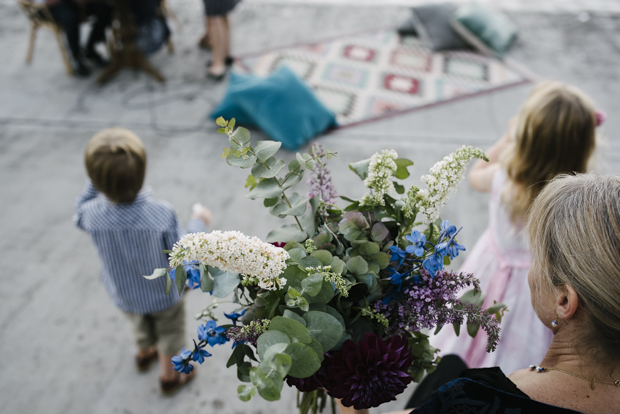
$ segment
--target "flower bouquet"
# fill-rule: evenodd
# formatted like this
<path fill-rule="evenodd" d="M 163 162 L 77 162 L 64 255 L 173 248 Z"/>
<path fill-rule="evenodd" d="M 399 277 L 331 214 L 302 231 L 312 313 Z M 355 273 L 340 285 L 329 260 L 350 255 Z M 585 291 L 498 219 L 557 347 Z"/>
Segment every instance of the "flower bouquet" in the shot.
<path fill-rule="evenodd" d="M 327 395 L 340 399 L 343 405 L 362 410 L 394 399 L 411 381 L 419 382 L 425 373 L 433 371 L 439 359 L 424 332 L 451 324 L 457 329 L 464 323 L 472 336 L 482 327 L 489 335 L 487 350 L 493 351 L 499 339 L 499 321 L 505 308 L 501 303 L 483 311 L 483 296 L 473 275 L 443 269 L 465 248 L 457 242 L 458 229 L 447 221 L 439 221 L 439 209 L 463 177 L 466 164 L 473 158 L 487 159 L 483 151 L 464 146 L 435 165 L 422 179 L 429 188 L 405 188 L 395 180 L 407 179 L 412 162 L 399 156 L 391 149 L 349 166 L 362 180 L 368 191 L 360 200 L 339 197 L 348 203 L 344 208 L 336 205 L 336 195 L 325 162 L 337 154 L 317 146 L 288 163 L 275 157 L 281 143 L 261 140 L 252 148 L 249 131 L 221 118 L 216 121 L 229 143 L 223 154 L 229 165 L 252 170 L 246 182 L 251 199 L 261 199 L 272 215 L 292 218 L 292 222 L 270 232 L 265 242 L 235 231 L 187 234 L 169 252 L 170 269 L 157 269 L 147 278 L 167 277 L 167 291 L 175 281 L 176 289 L 199 288 L 220 298 L 231 295 L 240 308 L 226 316 L 233 323 L 218 326 L 212 304 L 196 316 L 207 321 L 199 327 L 193 349 L 184 350 L 172 360 L 176 370 L 188 373 L 194 368 L 190 361 L 201 363 L 210 355 L 206 347 L 231 341 L 234 348 L 226 366 L 236 366 L 240 385 L 237 390 L 240 399 L 247 401 L 257 394 L 268 401 L 279 400 L 284 383 L 299 389 L 298 404 L 301 413 L 316 412 L 326 407 Z M 304 195 L 289 190 L 310 172 L 311 193 Z M 458 291 L 470 287 L 469 291 L 457 299 Z"/>

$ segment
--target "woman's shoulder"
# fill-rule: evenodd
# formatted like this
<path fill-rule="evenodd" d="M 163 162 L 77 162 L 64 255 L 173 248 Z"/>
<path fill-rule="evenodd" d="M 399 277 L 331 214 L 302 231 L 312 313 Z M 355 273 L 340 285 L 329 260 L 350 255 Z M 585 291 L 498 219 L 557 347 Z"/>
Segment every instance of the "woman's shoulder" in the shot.
<path fill-rule="evenodd" d="M 471 407 L 478 412 L 484 412 L 494 409 L 498 412 L 520 411 L 525 412 L 544 412 L 550 414 L 578 414 L 578 412 L 534 400 L 517 388 L 502 372 L 498 369 L 489 371 L 479 370 L 470 370 L 463 372 L 468 377 L 462 377 L 448 383 L 435 392 L 427 402 L 413 412 L 418 414 L 433 413 L 453 413 L 458 406 L 459 410 L 465 407 Z M 499 387 L 489 385 L 488 381 Z"/>

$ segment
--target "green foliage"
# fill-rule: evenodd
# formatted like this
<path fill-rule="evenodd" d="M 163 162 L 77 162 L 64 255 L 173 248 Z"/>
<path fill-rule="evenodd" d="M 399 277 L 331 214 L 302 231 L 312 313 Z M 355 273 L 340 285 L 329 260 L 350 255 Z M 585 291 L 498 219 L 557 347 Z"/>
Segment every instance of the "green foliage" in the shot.
<path fill-rule="evenodd" d="M 234 291 L 238 287 L 240 280 L 239 274 L 236 273 L 226 272 L 214 267 L 210 266 L 209 265 L 208 270 L 210 274 L 213 278 L 213 295 L 220 298 L 226 297 Z"/>
<path fill-rule="evenodd" d="M 185 286 L 185 285 L 187 278 L 187 274 L 185 269 L 183 265 L 180 265 L 176 267 L 175 272 L 175 283 L 178 290 L 179 295 L 181 294 Z"/>

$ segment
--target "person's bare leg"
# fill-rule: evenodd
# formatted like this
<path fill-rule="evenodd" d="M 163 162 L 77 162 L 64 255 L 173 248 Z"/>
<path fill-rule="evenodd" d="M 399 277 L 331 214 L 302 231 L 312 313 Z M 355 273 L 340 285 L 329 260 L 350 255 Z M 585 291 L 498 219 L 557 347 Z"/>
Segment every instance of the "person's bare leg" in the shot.
<path fill-rule="evenodd" d="M 209 73 L 216 76 L 225 73 L 226 69 L 225 63 L 225 59 L 227 55 L 226 47 L 228 35 L 226 32 L 226 27 L 224 21 L 224 17 L 220 16 L 208 17 L 208 27 L 211 29 L 209 34 L 212 47 L 212 62 L 208 69 Z"/>
<path fill-rule="evenodd" d="M 226 53 L 225 56 L 227 57 L 231 55 L 230 50 L 230 39 L 231 35 L 229 15 L 228 14 L 224 16 L 224 20 L 226 37 L 225 49 Z"/>
<path fill-rule="evenodd" d="M 205 48 L 210 48 L 209 33 L 208 19 L 205 15 L 204 24 L 204 33 L 200 39 L 199 43 L 200 47 Z"/>

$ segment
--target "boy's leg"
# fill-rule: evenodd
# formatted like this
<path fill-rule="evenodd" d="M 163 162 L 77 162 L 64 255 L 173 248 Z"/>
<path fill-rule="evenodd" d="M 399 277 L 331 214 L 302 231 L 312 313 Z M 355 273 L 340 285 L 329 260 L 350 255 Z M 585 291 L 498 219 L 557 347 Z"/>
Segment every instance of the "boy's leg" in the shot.
<path fill-rule="evenodd" d="M 124 312 L 124 313 L 131 323 L 135 343 L 138 348 L 138 353 L 136 356 L 136 367 L 140 370 L 145 370 L 149 368 L 151 364 L 155 359 L 157 352 L 157 348 L 155 347 L 157 339 L 155 332 L 155 326 L 153 318 L 151 315 L 141 315 Z"/>
<path fill-rule="evenodd" d="M 185 312 L 183 298 L 178 303 L 168 310 L 153 314 L 155 334 L 157 338 L 157 345 L 160 352 L 161 378 L 164 381 L 172 381 L 179 378 L 179 374 L 173 368 L 171 358 L 179 353 L 185 342 Z"/>

